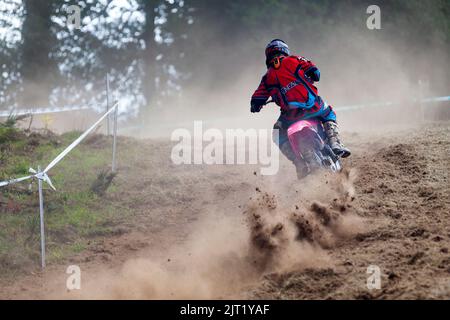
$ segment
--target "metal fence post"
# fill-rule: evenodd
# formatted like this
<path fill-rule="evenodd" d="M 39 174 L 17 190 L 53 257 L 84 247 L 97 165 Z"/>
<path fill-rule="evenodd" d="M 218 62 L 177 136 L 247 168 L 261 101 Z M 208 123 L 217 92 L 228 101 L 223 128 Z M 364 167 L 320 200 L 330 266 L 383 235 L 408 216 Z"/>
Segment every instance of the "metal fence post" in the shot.
<path fill-rule="evenodd" d="M 109 92 L 110 88 L 109 81 L 109 75 L 110 74 L 106 73 L 106 112 L 110 111 L 109 110 L 109 99 L 110 95 Z M 110 117 L 108 114 L 107 121 L 107 136 L 111 135 L 110 134 Z"/>
<path fill-rule="evenodd" d="M 113 133 L 113 143 L 112 166 L 112 171 L 113 173 L 116 172 L 116 152 L 117 134 L 117 125 L 118 109 L 119 105 L 116 101 L 114 114 Z"/>
<path fill-rule="evenodd" d="M 43 190 L 42 179 L 38 179 L 39 198 L 40 216 L 40 228 L 41 248 L 41 266 L 43 270 L 46 266 L 45 259 L 46 261 L 45 252 L 45 234 L 44 217 L 44 213 L 43 194 Z M 39 165 L 38 168 L 38 173 L 41 173 L 41 169 Z"/>
<path fill-rule="evenodd" d="M 53 159 L 43 171 L 40 166 L 37 167 L 37 171 L 32 168 L 29 169 L 30 175 L 4 181 L 0 181 L 0 187 L 4 187 L 13 184 L 30 179 L 37 178 L 38 180 L 39 203 L 40 217 L 41 266 L 44 270 L 46 266 L 45 226 L 44 221 L 44 205 L 43 182 L 45 182 L 54 190 L 56 190 L 52 183 L 50 178 L 46 173 L 56 165 L 79 144 L 97 127 L 106 120 L 107 117 L 114 112 L 114 125 L 112 165 L 112 172 L 116 171 L 116 157 L 117 141 L 118 119 L 118 114 L 119 102 L 117 101 L 113 106 L 113 110 L 109 109 L 108 113 L 103 114 L 93 125 L 86 130 L 76 139 Z"/>

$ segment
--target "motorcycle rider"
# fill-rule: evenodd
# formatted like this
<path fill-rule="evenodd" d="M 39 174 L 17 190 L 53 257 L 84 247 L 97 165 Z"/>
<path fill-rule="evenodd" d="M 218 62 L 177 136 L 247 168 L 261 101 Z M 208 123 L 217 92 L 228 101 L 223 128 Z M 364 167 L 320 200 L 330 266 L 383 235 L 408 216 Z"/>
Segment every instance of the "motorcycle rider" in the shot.
<path fill-rule="evenodd" d="M 279 141 L 274 141 L 279 147 L 281 151 L 296 167 L 298 178 L 308 175 L 309 169 L 305 161 L 296 157 L 288 141 L 287 130 L 290 125 L 300 120 L 315 118 L 321 121 L 330 146 L 335 154 L 344 158 L 350 156 L 351 152 L 341 143 L 336 119 L 336 115 L 331 106 L 326 103 L 319 95 L 314 83 L 320 80 L 320 71 L 311 61 L 303 57 L 291 55 L 288 45 L 282 39 L 274 39 L 267 46 L 265 50 L 267 71 L 251 98 L 251 113 L 259 112 L 266 103 L 270 96 L 279 107 L 281 114 L 273 128 L 279 130 Z"/>

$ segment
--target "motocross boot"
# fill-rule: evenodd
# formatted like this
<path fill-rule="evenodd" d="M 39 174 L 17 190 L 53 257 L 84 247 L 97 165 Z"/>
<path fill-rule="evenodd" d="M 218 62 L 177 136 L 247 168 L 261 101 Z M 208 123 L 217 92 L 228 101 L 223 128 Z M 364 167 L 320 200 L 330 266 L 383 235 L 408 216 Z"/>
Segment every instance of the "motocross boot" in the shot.
<path fill-rule="evenodd" d="M 328 141 L 331 148 L 334 153 L 338 156 L 345 158 L 351 155 L 351 151 L 342 144 L 340 140 L 339 133 L 339 129 L 337 123 L 333 121 L 327 121 L 323 123 L 323 124 L 326 135 L 328 137 Z"/>
<path fill-rule="evenodd" d="M 280 146 L 280 150 L 286 157 L 288 159 L 293 163 L 296 169 L 297 177 L 299 180 L 305 177 L 310 173 L 310 169 L 307 164 L 303 159 L 299 158 L 295 155 L 289 142 L 286 142 Z"/>

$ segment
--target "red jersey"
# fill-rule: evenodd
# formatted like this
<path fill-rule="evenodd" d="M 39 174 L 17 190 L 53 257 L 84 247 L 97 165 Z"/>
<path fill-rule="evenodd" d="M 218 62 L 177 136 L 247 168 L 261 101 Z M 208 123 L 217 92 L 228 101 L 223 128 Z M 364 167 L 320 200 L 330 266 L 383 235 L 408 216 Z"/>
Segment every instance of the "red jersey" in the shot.
<path fill-rule="evenodd" d="M 301 118 L 307 114 L 316 113 L 324 107 L 322 99 L 318 95 L 318 91 L 314 84 L 313 80 L 306 75 L 310 71 L 314 69 L 318 70 L 314 63 L 302 57 L 296 56 L 289 56 L 285 57 L 280 57 L 279 62 L 270 67 L 267 72 L 263 77 L 258 87 L 252 96 L 252 103 L 264 104 L 270 96 L 272 97 L 281 110 L 282 115 L 287 119 L 297 119 Z"/>

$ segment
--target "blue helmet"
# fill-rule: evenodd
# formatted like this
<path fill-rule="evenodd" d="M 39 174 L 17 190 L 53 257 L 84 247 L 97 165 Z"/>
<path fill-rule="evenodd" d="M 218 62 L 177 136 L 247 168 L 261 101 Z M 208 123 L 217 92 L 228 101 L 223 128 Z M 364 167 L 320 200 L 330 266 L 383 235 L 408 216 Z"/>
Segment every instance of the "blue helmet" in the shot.
<path fill-rule="evenodd" d="M 273 58 L 279 55 L 283 55 L 288 56 L 290 55 L 290 51 L 288 46 L 283 40 L 279 39 L 275 39 L 271 41 L 270 41 L 265 50 L 266 60 L 266 65 L 269 65 Z"/>

